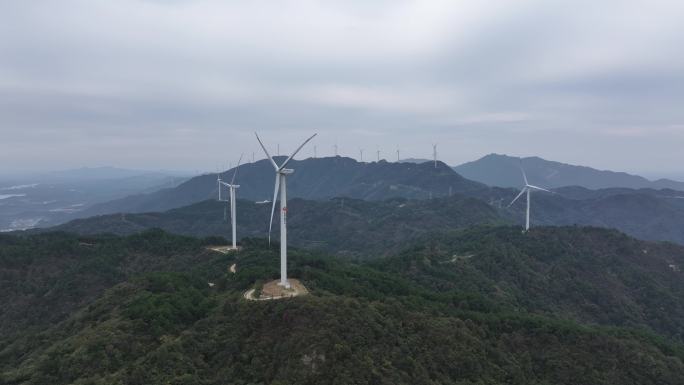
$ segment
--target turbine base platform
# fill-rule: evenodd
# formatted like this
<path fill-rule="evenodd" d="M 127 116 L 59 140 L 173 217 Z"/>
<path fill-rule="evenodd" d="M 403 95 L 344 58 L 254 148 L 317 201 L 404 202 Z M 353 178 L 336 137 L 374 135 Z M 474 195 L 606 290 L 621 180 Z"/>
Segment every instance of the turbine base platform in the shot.
<path fill-rule="evenodd" d="M 258 301 L 267 300 L 273 300 L 289 298 L 300 296 L 307 295 L 308 291 L 304 285 L 298 279 L 288 279 L 291 288 L 286 288 L 280 285 L 280 279 L 269 282 L 263 285 L 263 287 L 259 296 L 255 296 L 255 289 L 251 289 L 244 293 L 244 298 L 248 300 Z"/>

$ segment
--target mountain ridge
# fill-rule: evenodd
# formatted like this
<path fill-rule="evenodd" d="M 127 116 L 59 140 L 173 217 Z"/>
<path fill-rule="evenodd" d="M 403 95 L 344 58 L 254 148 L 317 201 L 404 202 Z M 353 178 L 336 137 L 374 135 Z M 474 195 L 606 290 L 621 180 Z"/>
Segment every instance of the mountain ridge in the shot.
<path fill-rule="evenodd" d="M 423 200 L 391 199 L 383 201 L 366 201 L 355 199 L 341 198 L 325 201 L 311 201 L 297 198 L 290 200 L 288 221 L 290 241 L 299 247 L 319 249 L 352 257 L 365 257 L 378 251 L 395 251 L 397 247 L 425 232 L 486 224 L 523 224 L 526 205 L 523 200 L 508 208 L 508 204 L 519 191 L 515 189 L 491 188 L 469 196 L 461 195 Z M 555 194 L 533 193 L 531 210 L 533 226 L 560 226 L 575 225 L 614 228 L 643 240 L 676 242 L 684 245 L 684 199 L 679 198 L 679 192 L 673 190 L 625 189 L 590 190 L 579 187 L 558 188 Z M 194 236 L 226 235 L 230 233 L 230 222 L 224 220 L 227 204 L 212 200 L 162 212 L 115 214 L 81 219 L 41 231 L 63 230 L 85 234 L 110 233 L 125 235 L 157 227 L 176 233 Z M 238 199 L 238 237 L 266 236 L 271 206 Z M 377 244 L 376 239 L 386 240 L 387 244 L 376 249 L 364 245 Z M 276 225 L 273 235 L 279 233 Z"/>
<path fill-rule="evenodd" d="M 539 185 L 546 188 L 556 188 L 576 185 L 592 189 L 599 189 L 616 187 L 635 188 L 671 189 L 680 191 L 684 191 L 684 182 L 675 181 L 663 178 L 653 181 L 643 177 L 627 173 L 607 170 L 600 170 L 586 166 L 580 166 L 547 160 L 537 156 L 521 158 L 530 183 Z M 477 160 L 469 162 L 453 167 L 455 171 L 467 178 L 492 186 L 505 187 L 518 187 L 522 185 L 522 177 L 520 171 L 520 158 L 499 154 L 489 154 Z"/>
<path fill-rule="evenodd" d="M 432 196 L 445 196 L 451 193 L 463 193 L 485 188 L 483 184 L 465 179 L 443 163 L 438 163 L 437 169 L 433 165 L 406 163 L 396 163 L 383 160 L 379 162 L 357 162 L 353 158 L 339 157 L 311 158 L 300 160 L 293 160 L 287 165 L 296 171 L 288 179 L 288 197 L 323 200 L 337 197 L 345 197 L 369 200 L 379 200 L 395 197 L 426 199 Z M 94 206 L 84 212 L 82 216 L 88 216 L 122 212 L 130 212 L 161 211 L 184 206 L 218 196 L 216 179 L 219 174 L 206 174 L 191 179 L 175 188 L 162 190 L 152 194 L 138 195 Z M 248 163 L 240 166 L 236 182 L 241 186 L 237 193 L 240 198 L 255 201 L 272 200 L 274 177 L 272 165 L 268 160 L 263 159 L 253 163 Z M 220 174 L 224 180 L 231 180 L 235 168 Z M 286 157 L 276 157 L 281 162 Z"/>

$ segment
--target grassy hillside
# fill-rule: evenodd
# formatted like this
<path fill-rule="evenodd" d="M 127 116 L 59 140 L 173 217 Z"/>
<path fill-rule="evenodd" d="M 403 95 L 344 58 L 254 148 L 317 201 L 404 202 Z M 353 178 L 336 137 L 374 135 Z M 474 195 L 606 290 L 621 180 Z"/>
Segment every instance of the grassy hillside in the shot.
<path fill-rule="evenodd" d="M 292 251 L 289 270 L 312 290 L 309 296 L 277 302 L 245 302 L 240 295 L 257 281 L 278 277 L 277 252 L 262 240 L 246 240 L 243 251 L 229 256 L 205 251 L 205 241 L 154 231 L 127 237 L 77 237 L 66 234 L 41 234 L 23 238 L 0 236 L 0 264 L 3 280 L 2 300 L 8 310 L 52 306 L 36 313 L 3 312 L 0 333 L 0 382 L 11 384 L 257 384 L 385 383 L 390 384 L 678 384 L 684 376 L 684 348 L 676 326 L 681 324 L 681 272 L 668 266 L 684 263 L 684 249 L 678 246 L 641 242 L 612 231 L 577 228 L 538 229 L 525 236 L 513 227 L 475 229 L 429 236 L 395 257 L 358 265 L 314 252 Z M 228 273 L 227 266 L 237 262 L 237 274 Z"/>

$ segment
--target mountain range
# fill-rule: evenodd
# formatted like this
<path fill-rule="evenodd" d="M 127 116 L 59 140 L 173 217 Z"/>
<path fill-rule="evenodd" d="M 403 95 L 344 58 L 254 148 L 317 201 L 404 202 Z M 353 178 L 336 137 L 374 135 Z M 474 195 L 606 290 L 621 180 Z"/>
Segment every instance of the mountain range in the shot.
<path fill-rule="evenodd" d="M 579 186 L 591 189 L 601 189 L 619 187 L 638 189 L 644 188 L 659 189 L 670 189 L 684 191 L 684 183 L 667 179 L 649 180 L 643 177 L 622 172 L 606 171 L 583 166 L 578 166 L 547 160 L 537 157 L 520 158 L 496 154 L 490 154 L 480 159 L 454 167 L 455 171 L 464 177 L 490 186 L 509 187 L 517 187 L 522 185 L 522 176 L 520 170 L 521 161 L 530 183 L 547 188 L 554 188 L 568 186 Z"/>
<path fill-rule="evenodd" d="M 44 227 L 61 223 L 87 214 L 80 213 L 95 204 L 118 199 L 135 194 L 149 193 L 165 188 L 173 188 L 188 178 L 173 172 L 164 172 L 133 170 L 105 167 L 34 173 L 23 175 L 0 176 L 0 231 L 10 231 L 40 226 Z"/>
<path fill-rule="evenodd" d="M 431 161 L 421 163 L 403 162 L 358 162 L 351 158 L 342 157 L 310 158 L 289 163 L 296 172 L 289 178 L 288 193 L 289 197 L 313 200 L 325 200 L 336 197 L 344 197 L 367 200 L 381 200 L 398 197 L 413 199 L 424 199 L 460 194 L 476 197 L 489 195 L 487 186 L 520 187 L 522 182 L 519 159 L 503 155 L 492 154 L 476 161 L 452 168 L 438 161 L 437 166 Z M 586 194 L 593 195 L 588 190 L 601 190 L 601 195 L 615 195 L 619 189 L 628 194 L 626 189 L 673 190 L 684 191 L 684 183 L 668 180 L 650 181 L 642 177 L 619 172 L 601 171 L 585 167 L 569 165 L 534 157 L 522 159 L 530 182 L 548 188 L 571 187 L 583 187 Z M 235 172 L 234 168 L 219 174 L 207 174 L 190 179 L 177 187 L 144 194 L 139 194 L 92 206 L 79 213 L 79 217 L 125 212 L 134 213 L 163 211 L 188 205 L 218 196 L 216 179 L 220 175 L 223 180 L 230 180 Z M 241 186 L 237 193 L 240 198 L 255 201 L 272 200 L 273 172 L 271 164 L 265 160 L 240 166 L 236 180 Z"/>
<path fill-rule="evenodd" d="M 401 197 L 417 199 L 427 199 L 431 197 L 446 196 L 450 193 L 464 193 L 486 188 L 483 184 L 463 178 L 443 163 L 431 164 L 397 163 L 384 161 L 367 163 L 358 162 L 352 158 L 339 157 L 311 158 L 303 160 L 293 160 L 287 165 L 296 171 L 288 179 L 288 196 L 316 200 L 325 200 L 335 197 L 345 197 L 368 200 L 380 200 L 392 197 Z M 82 213 L 81 217 L 113 213 L 161 211 L 184 206 L 218 196 L 217 187 L 217 174 L 206 174 L 191 179 L 175 188 L 162 190 L 149 194 L 140 194 L 93 206 Z M 241 184 L 237 194 L 240 198 L 255 201 L 273 200 L 274 171 L 270 162 L 264 159 L 253 163 L 248 163 L 239 167 L 236 183 Z M 235 168 L 219 174 L 223 180 L 231 180 Z M 275 157 L 277 162 L 282 162 L 284 158 Z"/>
<path fill-rule="evenodd" d="M 430 231 L 463 228 L 473 225 L 509 223 L 502 219 L 495 208 L 478 199 L 456 196 L 429 200 L 410 200 L 399 198 L 382 201 L 368 201 L 346 198 L 337 198 L 326 201 L 315 201 L 296 198 L 289 202 L 288 229 L 289 244 L 308 249 L 319 249 L 349 258 L 362 259 L 376 258 L 398 250 Z M 226 203 L 213 200 L 208 200 L 199 203 L 159 213 L 134 213 L 105 215 L 76 220 L 51 228 L 33 231 L 62 231 L 86 235 L 104 234 L 129 235 L 156 228 L 174 233 L 199 237 L 214 236 L 227 236 L 230 231 L 230 221 L 225 219 Z M 271 206 L 238 199 L 237 208 L 238 238 L 267 237 Z M 279 226 L 274 226 L 272 236 L 274 241 L 279 240 Z M 274 224 L 279 220 L 277 212 Z"/>
<path fill-rule="evenodd" d="M 508 204 L 518 192 L 514 189 L 490 188 L 476 191 L 473 196 L 459 195 L 422 200 L 397 198 L 380 201 L 368 201 L 346 198 L 318 201 L 295 198 L 289 202 L 288 235 L 291 243 L 299 247 L 318 249 L 348 257 L 359 258 L 373 258 L 390 253 L 428 232 L 487 224 L 522 224 L 525 216 L 525 204 L 523 200 L 508 208 Z M 555 190 L 554 194 L 536 193 L 532 196 L 532 226 L 554 226 L 575 225 L 614 228 L 643 240 L 666 241 L 684 244 L 684 200 L 679 192 L 671 190 L 625 189 L 590 190 L 578 187 L 568 187 Z M 226 203 L 208 200 L 202 202 L 163 212 L 113 214 L 80 219 L 40 231 L 64 231 L 86 234 L 108 233 L 120 235 L 127 235 L 153 228 L 159 228 L 175 233 L 196 236 L 228 236 L 231 224 L 224 218 L 227 208 Z M 237 200 L 238 237 L 267 237 L 271 204 Z M 278 226 L 274 226 L 273 238 L 277 240 Z M 275 224 L 279 220 L 277 210 Z"/>

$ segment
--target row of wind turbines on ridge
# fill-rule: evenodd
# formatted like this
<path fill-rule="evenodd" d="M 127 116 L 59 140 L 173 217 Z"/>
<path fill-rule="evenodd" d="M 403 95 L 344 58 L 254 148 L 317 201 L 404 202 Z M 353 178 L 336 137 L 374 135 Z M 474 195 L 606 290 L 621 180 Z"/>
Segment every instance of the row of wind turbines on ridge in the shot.
<path fill-rule="evenodd" d="M 435 168 L 437 168 L 437 144 L 433 144 L 433 160 Z M 365 151 L 363 148 L 359 148 L 359 161 L 362 162 L 364 161 L 364 155 Z M 381 158 L 381 151 L 379 147 L 375 150 L 376 156 L 376 161 L 380 162 Z M 335 144 L 332 146 L 333 150 L 334 156 L 339 156 L 338 146 L 339 145 Z M 396 150 L 396 161 L 399 162 L 401 161 L 400 153 L 401 154 L 399 147 Z M 313 151 L 313 158 L 317 158 L 317 146 L 314 146 Z M 280 156 L 280 143 L 277 146 L 277 156 Z M 254 152 L 252 152 L 252 163 L 254 163 L 256 158 Z"/>

